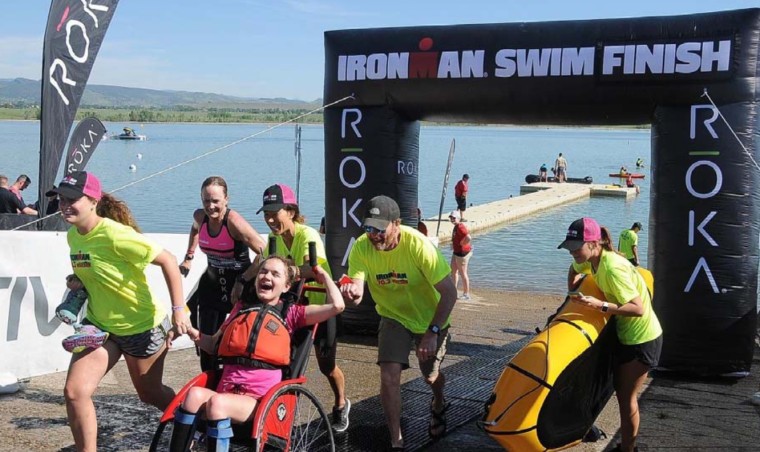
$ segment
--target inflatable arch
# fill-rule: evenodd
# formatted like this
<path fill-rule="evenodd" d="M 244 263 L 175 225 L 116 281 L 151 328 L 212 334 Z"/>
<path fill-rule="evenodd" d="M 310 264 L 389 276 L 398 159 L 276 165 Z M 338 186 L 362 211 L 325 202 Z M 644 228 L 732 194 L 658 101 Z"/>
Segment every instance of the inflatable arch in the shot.
<path fill-rule="evenodd" d="M 398 200 L 405 224 L 416 224 L 419 120 L 521 124 L 590 125 L 651 124 L 651 133 L 650 264 L 655 276 L 655 306 L 665 331 L 662 366 L 699 374 L 747 374 L 751 363 L 756 322 L 759 223 L 758 206 L 758 98 L 760 91 L 760 8 L 683 16 L 531 23 L 440 26 L 334 31 L 325 32 L 325 104 L 354 96 L 324 112 L 327 248 L 334 275 L 346 269 L 348 251 L 359 234 L 363 202 L 380 193 Z M 372 307 L 348 311 L 345 320 L 351 326 L 372 325 Z"/>

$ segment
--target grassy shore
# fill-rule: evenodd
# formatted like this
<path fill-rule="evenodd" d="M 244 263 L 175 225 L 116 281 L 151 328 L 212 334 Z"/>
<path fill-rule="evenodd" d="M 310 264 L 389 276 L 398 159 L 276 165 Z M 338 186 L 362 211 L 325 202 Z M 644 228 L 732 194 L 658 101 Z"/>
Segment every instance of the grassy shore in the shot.
<path fill-rule="evenodd" d="M 224 123 L 277 123 L 284 122 L 301 115 L 308 114 L 299 120 L 300 123 L 322 123 L 322 116 L 321 112 L 306 114 L 320 107 L 316 104 L 314 108 L 308 109 L 297 108 L 291 109 L 266 108 L 260 109 L 212 108 L 205 109 L 184 107 L 172 109 L 146 108 L 95 108 L 83 107 L 77 112 L 76 119 L 80 120 L 86 117 L 94 117 L 105 122 L 128 122 L 175 123 L 179 122 Z M 40 111 L 38 107 L 22 107 L 18 108 L 0 107 L 0 120 L 40 120 Z"/>

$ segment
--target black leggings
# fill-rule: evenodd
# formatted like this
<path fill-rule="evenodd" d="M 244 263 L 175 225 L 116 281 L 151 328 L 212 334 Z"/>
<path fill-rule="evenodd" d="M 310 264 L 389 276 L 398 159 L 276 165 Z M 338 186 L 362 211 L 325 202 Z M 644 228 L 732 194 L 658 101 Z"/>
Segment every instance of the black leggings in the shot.
<path fill-rule="evenodd" d="M 208 335 L 214 335 L 222 325 L 233 305 L 228 298 L 238 272 L 228 270 L 222 282 L 219 274 L 209 269 L 201 278 L 196 291 L 192 294 L 187 303 L 190 312 L 191 324 L 202 333 Z M 196 346 L 196 350 L 200 357 L 200 363 L 202 371 L 218 369 L 218 365 L 213 355 L 207 353 Z"/>

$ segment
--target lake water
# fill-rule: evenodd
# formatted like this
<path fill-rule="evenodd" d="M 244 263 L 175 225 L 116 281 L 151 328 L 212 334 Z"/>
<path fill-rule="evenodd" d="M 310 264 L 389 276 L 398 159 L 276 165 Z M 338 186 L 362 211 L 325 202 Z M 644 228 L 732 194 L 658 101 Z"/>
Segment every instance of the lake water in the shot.
<path fill-rule="evenodd" d="M 254 214 L 260 206 L 262 190 L 274 183 L 286 183 L 295 189 L 294 125 L 283 126 L 222 150 L 217 149 L 272 127 L 258 124 L 105 124 L 110 134 L 127 125 L 148 136 L 148 141 L 105 141 L 100 144 L 87 167 L 100 177 L 107 192 L 202 155 L 208 155 L 114 193 L 129 204 L 144 232 L 189 232 L 193 210 L 200 207 L 200 184 L 209 175 L 222 175 L 228 182 L 231 207 L 237 210 L 260 232 L 267 232 L 262 216 Z M 536 174 L 542 162 L 551 167 L 558 153 L 563 152 L 568 161 L 568 177 L 593 177 L 595 183 L 615 183 L 620 181 L 607 176 L 624 165 L 633 171 L 638 157 L 650 162 L 650 130 L 484 126 L 480 127 L 422 126 L 420 143 L 419 203 L 425 216 L 437 215 L 451 139 L 456 139 L 456 151 L 444 211 L 454 210 L 453 186 L 463 173 L 471 175 L 468 202 L 482 204 L 518 195 L 526 174 Z M 556 249 L 570 223 L 581 216 L 591 216 L 610 229 L 615 238 L 635 221 L 641 221 L 645 228 L 639 235 L 643 266 L 647 264 L 649 197 L 649 178 L 637 180 L 642 193 L 634 199 L 610 198 L 592 198 L 576 202 L 506 225 L 500 229 L 475 235 L 470 272 L 474 293 L 479 286 L 497 289 L 564 293 L 567 268 L 571 259 L 566 251 Z M 0 172 L 13 180 L 18 174 L 28 173 L 34 182 L 25 192 L 25 202 L 36 201 L 39 145 L 39 122 L 2 121 L 0 125 Z M 317 227 L 324 212 L 324 143 L 322 125 L 304 125 L 302 131 L 302 170 L 300 187 L 300 205 L 309 225 Z M 450 248 L 443 247 L 444 254 L 450 257 Z M 137 171 L 129 172 L 129 165 L 136 165 Z"/>

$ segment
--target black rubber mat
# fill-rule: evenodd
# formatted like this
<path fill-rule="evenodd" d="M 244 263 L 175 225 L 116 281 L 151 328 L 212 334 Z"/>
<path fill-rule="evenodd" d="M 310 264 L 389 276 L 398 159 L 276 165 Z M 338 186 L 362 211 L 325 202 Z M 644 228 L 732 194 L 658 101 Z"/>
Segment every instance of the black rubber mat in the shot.
<path fill-rule="evenodd" d="M 447 380 L 445 392 L 447 400 L 451 404 L 447 412 L 447 424 L 449 432 L 483 415 L 485 402 L 490 397 L 493 387 L 509 360 L 533 338 L 526 337 L 500 347 L 486 347 L 479 353 L 443 368 Z M 389 449 L 390 441 L 379 395 L 356 403 L 352 406 L 350 427 L 347 431 L 336 437 L 336 451 L 373 451 Z M 432 392 L 420 376 L 402 386 L 402 430 L 404 434 L 405 450 L 410 451 L 423 450 L 432 443 L 428 433 Z M 410 369 L 405 372 L 416 372 L 416 369 Z"/>

